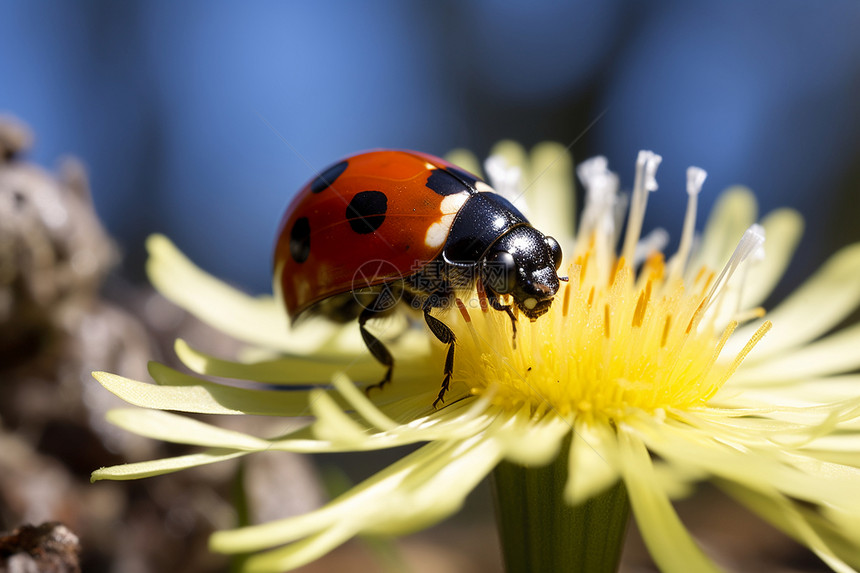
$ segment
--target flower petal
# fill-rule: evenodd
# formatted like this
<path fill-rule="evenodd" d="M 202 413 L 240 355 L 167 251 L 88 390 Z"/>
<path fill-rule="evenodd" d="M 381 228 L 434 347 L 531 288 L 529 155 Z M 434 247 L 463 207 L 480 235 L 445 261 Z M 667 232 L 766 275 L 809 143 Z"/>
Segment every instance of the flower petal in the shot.
<path fill-rule="evenodd" d="M 622 430 L 619 434 L 619 451 L 623 478 L 629 495 L 632 508 L 644 540 L 655 562 L 662 571 L 673 572 L 702 571 L 718 571 L 717 567 L 698 547 L 680 520 L 665 493 L 660 489 L 649 454 L 643 443 Z"/>
<path fill-rule="evenodd" d="M 860 555 L 855 549 L 860 542 L 856 520 L 853 527 L 837 527 L 811 512 L 807 512 L 783 496 L 773 495 L 765 495 L 758 491 L 746 488 L 739 484 L 720 480 L 716 483 L 722 489 L 776 527 L 787 533 L 811 549 L 833 570 L 843 573 L 853 572 L 860 567 Z"/>
<path fill-rule="evenodd" d="M 746 439 L 737 439 L 732 433 L 712 424 L 699 427 L 668 420 L 658 426 L 655 421 L 642 416 L 632 421 L 635 429 L 650 449 L 669 462 L 679 466 L 697 468 L 713 476 L 720 477 L 760 491 L 777 490 L 786 495 L 813 503 L 820 503 L 853 510 L 860 510 L 860 483 L 846 475 L 840 475 L 829 472 L 809 473 L 807 466 L 802 469 L 787 456 L 781 454 L 785 449 L 774 444 L 769 447 L 757 447 L 755 432 L 746 432 Z"/>
<path fill-rule="evenodd" d="M 562 246 L 570 248 L 575 236 L 576 191 L 574 183 L 572 158 L 562 144 L 550 142 L 545 142 L 535 146 L 531 153 L 528 171 L 524 173 L 524 187 L 523 196 L 529 207 L 529 217 L 532 225 L 557 239 Z"/>
<path fill-rule="evenodd" d="M 768 214 L 761 222 L 765 235 L 765 258 L 759 261 L 754 261 L 746 275 L 742 272 L 737 278 L 744 281 L 742 288 L 743 296 L 739 308 L 746 309 L 754 307 L 762 303 L 779 282 L 792 258 L 803 232 L 804 222 L 800 214 L 793 209 L 779 209 Z"/>
<path fill-rule="evenodd" d="M 734 251 L 739 241 L 749 227 L 755 222 L 757 215 L 757 203 L 753 194 L 746 187 L 736 186 L 724 191 L 718 198 L 707 221 L 700 245 L 696 254 L 687 267 L 689 273 L 696 274 L 703 264 L 712 269 L 720 269 L 725 265 Z"/>
<path fill-rule="evenodd" d="M 501 458 L 501 451 L 495 441 L 476 436 L 468 440 L 451 442 L 432 442 L 361 483 L 317 511 L 283 520 L 213 534 L 210 545 L 213 550 L 226 553 L 241 553 L 254 551 L 306 538 L 306 545 L 294 544 L 271 553 L 265 561 L 266 570 L 276 571 L 299 566 L 313 559 L 344 539 L 344 532 L 384 534 L 409 532 L 436 522 L 459 509 L 465 497 L 489 472 Z M 328 536 L 323 532 L 333 530 Z"/>
<path fill-rule="evenodd" d="M 337 372 L 344 372 L 357 379 L 364 380 L 380 380 L 385 369 L 367 352 L 360 355 L 320 356 L 316 354 L 309 356 L 300 354 L 282 357 L 277 359 L 248 364 L 219 359 L 194 349 L 181 339 L 177 339 L 174 346 L 177 355 L 185 366 L 198 374 L 284 385 L 330 384 L 331 377 Z"/>
<path fill-rule="evenodd" d="M 245 414 L 299 416 L 308 414 L 308 392 L 253 390 L 221 385 L 206 381 L 183 374 L 157 363 L 150 363 L 150 372 L 160 384 L 156 385 L 133 380 L 105 372 L 94 372 L 93 376 L 107 389 L 129 403 L 140 407 L 158 409 L 210 414 Z"/>
<path fill-rule="evenodd" d="M 844 375 L 799 381 L 785 380 L 772 380 L 766 385 L 744 389 L 739 399 L 728 403 L 733 407 L 740 408 L 742 404 L 741 400 L 769 404 L 782 404 L 794 407 L 803 407 L 813 404 L 824 404 L 843 401 L 856 397 L 860 386 L 860 375 Z"/>
<path fill-rule="evenodd" d="M 601 424 L 588 425 L 580 422 L 576 424 L 570 449 L 568 480 L 565 487 L 565 499 L 572 505 L 576 506 L 601 493 L 617 482 L 620 476 L 618 464 L 617 440 L 609 428 Z"/>
<path fill-rule="evenodd" d="M 187 417 L 157 410 L 132 408 L 110 410 L 106 416 L 108 421 L 122 428 L 139 435 L 168 442 L 240 450 L 257 451 L 266 449 L 270 445 L 268 441 L 247 434 L 218 427 Z"/>
<path fill-rule="evenodd" d="M 549 415 L 538 421 L 531 419 L 531 407 L 527 405 L 513 416 L 503 428 L 496 431 L 494 435 L 497 441 L 503 445 L 505 458 L 515 464 L 529 466 L 539 466 L 550 462 L 558 453 L 563 438 L 572 431 L 573 426 L 571 422 L 559 416 Z"/>
<path fill-rule="evenodd" d="M 774 327 L 757 345 L 754 352 L 747 356 L 745 366 L 756 364 L 780 352 L 791 349 L 816 338 L 835 326 L 856 308 L 860 299 L 860 244 L 855 244 L 844 248 L 831 257 L 815 275 L 805 283 L 768 315 Z M 752 335 L 759 324 L 752 324 L 737 330 L 724 349 L 724 355 L 734 356 Z"/>
<path fill-rule="evenodd" d="M 142 462 L 125 464 L 102 468 L 93 472 L 91 476 L 91 482 L 107 479 L 112 480 L 129 480 L 155 476 L 195 467 L 224 461 L 245 455 L 250 452 L 243 451 L 237 452 L 233 450 L 215 449 L 206 452 Z"/>
<path fill-rule="evenodd" d="M 153 235 L 146 241 L 150 257 L 147 263 L 147 273 L 152 283 L 165 297 L 213 327 L 247 343 L 293 352 L 311 352 L 319 348 L 337 332 L 337 326 L 324 321 L 315 321 L 297 329 L 291 329 L 281 303 L 271 296 L 251 297 L 204 272 L 180 252 L 170 240 L 161 235 Z"/>
<path fill-rule="evenodd" d="M 243 562 L 242 571 L 246 573 L 273 573 L 290 570 L 313 561 L 321 557 L 359 533 L 358 524 L 354 521 L 342 521 L 285 547 L 248 556 Z"/>
<path fill-rule="evenodd" d="M 314 390 L 311 395 L 310 406 L 312 413 L 316 419 L 313 425 L 314 434 L 321 440 L 327 440 L 351 449 L 358 448 L 367 441 L 368 428 L 359 424 L 349 416 L 343 410 L 328 393 L 322 390 Z"/>
<path fill-rule="evenodd" d="M 730 380 L 730 385 L 756 386 L 755 387 L 776 385 L 787 386 L 790 382 L 808 378 L 853 371 L 860 367 L 860 323 L 809 344 L 790 353 L 780 354 L 768 359 L 743 364 Z M 753 358 L 759 348 L 748 357 Z M 853 395 L 857 395 L 856 388 Z"/>
<path fill-rule="evenodd" d="M 464 169 L 469 172 L 482 177 L 482 171 L 480 162 L 473 152 L 465 149 L 459 148 L 451 151 L 444 156 L 446 160 Z"/>

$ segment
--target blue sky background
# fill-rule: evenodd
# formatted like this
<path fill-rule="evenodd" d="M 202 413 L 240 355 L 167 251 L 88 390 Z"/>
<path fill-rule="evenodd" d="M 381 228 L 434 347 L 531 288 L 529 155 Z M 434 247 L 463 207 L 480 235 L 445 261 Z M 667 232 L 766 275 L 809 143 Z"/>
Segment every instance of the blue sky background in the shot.
<path fill-rule="evenodd" d="M 684 172 L 691 163 L 709 170 L 702 204 L 709 207 L 720 189 L 738 182 L 753 187 L 766 210 L 788 204 L 804 210 L 811 224 L 796 271 L 805 275 L 836 243 L 858 238 L 860 141 L 860 4 L 856 0 L 711 2 L 587 0 L 567 2 L 501 0 L 253 2 L 223 2 L 0 0 L 0 110 L 18 115 L 35 129 L 38 139 L 31 158 L 48 167 L 67 152 L 81 157 L 89 168 L 97 210 L 126 253 L 126 273 L 141 277 L 144 236 L 155 231 L 167 233 L 202 267 L 252 291 L 269 292 L 271 250 L 280 217 L 292 194 L 317 170 L 346 154 L 373 147 L 411 148 L 439 154 L 463 145 L 484 154 L 498 138 L 515 138 L 529 145 L 548 138 L 570 144 L 602 112 L 604 117 L 572 147 L 578 158 L 604 153 L 629 188 L 636 150 L 649 147 L 665 157 L 646 226 L 663 225 L 676 236 L 684 203 Z M 848 234 L 839 234 L 839 220 L 847 221 Z"/>

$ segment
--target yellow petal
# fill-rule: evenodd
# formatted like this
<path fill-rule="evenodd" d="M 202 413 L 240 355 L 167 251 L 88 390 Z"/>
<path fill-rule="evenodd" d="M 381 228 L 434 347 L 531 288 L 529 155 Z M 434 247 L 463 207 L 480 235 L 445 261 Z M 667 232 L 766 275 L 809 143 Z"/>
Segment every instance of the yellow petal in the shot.
<path fill-rule="evenodd" d="M 446 517 L 461 507 L 464 499 L 498 462 L 501 456 L 499 446 L 492 440 L 475 437 L 465 441 L 433 442 L 407 456 L 354 487 L 320 509 L 310 513 L 273 522 L 213 534 L 209 544 L 213 550 L 226 553 L 245 553 L 319 535 L 330 529 L 359 533 L 384 534 L 410 532 Z M 277 553 L 275 571 L 298 566 L 313 558 L 314 552 L 299 547 L 292 551 L 285 548 Z"/>
<path fill-rule="evenodd" d="M 476 156 L 469 150 L 459 148 L 451 151 L 444 156 L 446 160 L 464 169 L 469 172 L 482 177 L 482 171 L 480 163 Z"/>
<path fill-rule="evenodd" d="M 187 417 L 156 410 L 123 408 L 109 411 L 106 416 L 107 420 L 120 427 L 139 435 L 168 442 L 240 450 L 257 451 L 266 449 L 269 445 L 267 441 L 247 434 L 218 427 Z"/>
<path fill-rule="evenodd" d="M 310 402 L 311 410 L 316 419 L 313 425 L 314 434 L 322 440 L 326 440 L 349 447 L 353 449 L 360 447 L 367 440 L 368 428 L 360 425 L 343 411 L 342 407 L 337 404 L 327 392 L 320 390 L 315 390 L 311 393 Z"/>
<path fill-rule="evenodd" d="M 176 248 L 170 240 L 161 235 L 153 235 L 146 241 L 150 256 L 147 265 L 147 272 L 151 282 L 165 297 L 213 327 L 247 343 L 298 353 L 314 351 L 334 335 L 339 327 L 324 321 L 315 321 L 297 329 L 290 329 L 281 302 L 269 296 L 251 297 L 213 277 L 196 266 Z"/>
<path fill-rule="evenodd" d="M 567 420 L 557 416 L 548 416 L 539 421 L 531 419 L 530 406 L 525 406 L 519 413 L 511 418 L 505 426 L 494 433 L 497 440 L 503 445 L 505 458 L 514 463 L 527 466 L 538 466 L 548 463 L 557 456 L 563 438 L 572 431 L 573 425 Z"/>
<path fill-rule="evenodd" d="M 636 430 L 651 450 L 675 465 L 697 468 L 713 476 L 720 477 L 763 491 L 777 490 L 792 497 L 814 503 L 825 503 L 860 511 L 860 483 L 844 477 L 811 474 L 787 463 L 787 459 L 779 454 L 784 449 L 776 445 L 769 448 L 755 447 L 755 439 L 735 440 L 732 434 L 716 425 L 703 426 L 702 430 L 670 420 L 658 426 L 655 421 L 641 417 L 634 420 Z"/>
<path fill-rule="evenodd" d="M 860 556 L 855 549 L 860 540 L 857 536 L 858 529 L 835 528 L 833 524 L 819 518 L 812 512 L 806 512 L 784 497 L 776 495 L 766 495 L 744 487 L 740 484 L 723 481 L 718 481 L 719 487 L 734 497 L 776 527 L 784 531 L 811 549 L 833 570 L 844 573 L 854 572 L 860 565 Z"/>
<path fill-rule="evenodd" d="M 250 390 L 216 384 L 182 374 L 157 363 L 151 363 L 149 372 L 161 383 L 157 385 L 140 382 L 105 372 L 94 372 L 93 376 L 107 389 L 131 404 L 146 408 L 212 414 L 303 415 L 307 415 L 307 392 Z"/>
<path fill-rule="evenodd" d="M 497 155 L 503 157 L 509 166 L 518 168 L 523 170 L 523 177 L 528 177 L 528 168 L 526 152 L 522 145 L 515 141 L 511 140 L 503 140 L 496 143 L 492 148 L 490 152 L 490 156 Z"/>
<path fill-rule="evenodd" d="M 759 342 L 754 351 L 746 359 L 745 365 L 749 367 L 775 354 L 798 346 L 816 338 L 835 326 L 855 309 L 860 301 L 860 244 L 855 244 L 842 249 L 830 258 L 818 272 L 768 315 L 773 324 L 771 331 Z M 724 355 L 733 356 L 748 339 L 759 325 L 751 324 L 736 331 L 724 350 Z"/>
<path fill-rule="evenodd" d="M 703 572 L 710 571 L 717 572 L 717 568 L 695 543 L 679 518 L 665 493 L 659 487 L 648 452 L 642 442 L 622 430 L 619 434 L 619 451 L 623 478 L 629 495 L 632 508 L 643 538 L 655 562 L 662 571 L 679 573 L 691 571 Z"/>
<path fill-rule="evenodd" d="M 316 560 L 356 535 L 358 524 L 353 521 L 343 521 L 306 538 L 281 548 L 249 556 L 243 560 L 241 571 L 245 573 L 274 573 L 290 570 Z"/>
<path fill-rule="evenodd" d="M 745 277 L 742 271 L 736 278 L 745 280 L 742 288 L 743 298 L 740 305 L 740 309 L 748 309 L 760 305 L 772 291 L 782 277 L 795 251 L 803 232 L 804 222 L 799 213 L 791 209 L 779 209 L 767 215 L 761 222 L 765 232 L 765 258 L 760 261 L 753 261 Z"/>
<path fill-rule="evenodd" d="M 332 378 L 332 383 L 338 391 L 344 398 L 355 410 L 360 415 L 372 425 L 382 430 L 392 430 L 397 428 L 397 423 L 380 411 L 367 397 L 365 393 L 359 390 L 347 376 L 345 373 L 337 373 Z"/>
<path fill-rule="evenodd" d="M 697 273 L 703 264 L 712 269 L 720 269 L 726 264 L 745 231 L 755 222 L 757 215 L 757 205 L 754 195 L 746 188 L 738 186 L 727 190 L 720 195 L 711 212 L 706 225 L 698 252 L 691 261 L 687 269 L 693 274 Z"/>
<path fill-rule="evenodd" d="M 570 504 L 576 506 L 601 493 L 614 484 L 619 478 L 617 443 L 616 438 L 609 428 L 601 424 L 589 425 L 577 422 L 574 432 L 569 454 L 569 469 L 568 478 L 565 488 L 565 499 Z"/>
<path fill-rule="evenodd" d="M 745 362 L 731 378 L 730 384 L 755 387 L 777 385 L 785 386 L 788 382 L 856 370 L 860 365 L 860 324 L 849 327 L 789 353 L 776 355 L 772 359 Z M 854 395 L 858 394 L 855 388 Z"/>
<path fill-rule="evenodd" d="M 529 217 L 531 224 L 544 233 L 555 237 L 562 246 L 571 248 L 575 235 L 576 192 L 573 173 L 573 161 L 567 149 L 561 143 L 545 142 L 533 147 L 529 168 L 523 181 L 524 191 L 523 196 L 529 207 Z"/>
<path fill-rule="evenodd" d="M 203 465 L 224 461 L 245 455 L 250 452 L 218 449 L 200 453 L 150 461 L 118 465 L 99 469 L 92 473 L 91 482 L 105 479 L 114 480 L 129 480 L 155 476 Z"/>
<path fill-rule="evenodd" d="M 181 339 L 177 339 L 174 346 L 177 355 L 187 367 L 198 374 L 284 385 L 329 384 L 332 376 L 338 372 L 344 372 L 357 379 L 367 383 L 381 379 L 385 369 L 367 352 L 357 356 L 344 355 L 322 356 L 291 355 L 272 360 L 248 364 L 219 359 L 194 349 Z"/>

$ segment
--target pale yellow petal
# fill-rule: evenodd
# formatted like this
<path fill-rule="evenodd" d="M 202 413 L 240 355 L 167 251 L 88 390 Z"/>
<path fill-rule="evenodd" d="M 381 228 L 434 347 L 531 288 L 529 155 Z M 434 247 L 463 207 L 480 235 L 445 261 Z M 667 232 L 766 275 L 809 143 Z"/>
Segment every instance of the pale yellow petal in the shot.
<path fill-rule="evenodd" d="M 109 411 L 106 416 L 108 421 L 131 432 L 147 437 L 168 442 L 202 446 L 254 451 L 266 449 L 268 445 L 267 441 L 244 433 L 217 427 L 188 417 L 157 410 L 124 408 Z"/>
<path fill-rule="evenodd" d="M 760 223 L 765 231 L 765 257 L 760 261 L 750 261 L 750 268 L 744 277 L 742 271 L 737 278 L 745 281 L 742 288 L 743 296 L 739 308 L 747 309 L 760 305 L 778 284 L 790 262 L 803 233 L 804 223 L 803 219 L 797 211 L 790 209 L 779 209 L 768 214 Z"/>
<path fill-rule="evenodd" d="M 736 186 L 728 189 L 719 196 L 710 214 L 697 252 L 690 262 L 688 269 L 694 276 L 701 266 L 705 265 L 712 269 L 721 269 L 727 262 L 745 231 L 757 220 L 757 205 L 754 195 L 745 187 Z"/>
<path fill-rule="evenodd" d="M 451 151 L 444 156 L 446 160 L 464 169 L 469 172 L 482 177 L 482 170 L 480 162 L 472 152 L 465 149 L 459 148 Z"/>
<path fill-rule="evenodd" d="M 820 270 L 766 317 L 773 322 L 773 327 L 746 359 L 745 365 L 749 367 L 777 354 L 815 339 L 835 326 L 852 312 L 860 302 L 860 244 L 855 244 L 842 249 L 830 258 Z M 736 331 L 724 350 L 724 356 L 733 356 L 746 342 L 759 325 L 751 324 Z"/>
<path fill-rule="evenodd" d="M 572 431 L 573 427 L 572 423 L 565 419 L 557 416 L 548 416 L 539 421 L 532 420 L 530 407 L 526 406 L 509 420 L 505 426 L 494 432 L 496 440 L 503 445 L 505 458 L 516 464 L 530 466 L 538 466 L 548 463 L 557 456 L 563 438 Z"/>
<path fill-rule="evenodd" d="M 793 407 L 803 407 L 813 404 L 825 404 L 848 400 L 857 396 L 860 385 L 860 375 L 845 375 L 799 381 L 771 379 L 767 385 L 744 388 L 736 398 L 727 402 L 733 407 L 742 407 L 746 401 L 767 404 L 782 404 Z M 715 399 L 719 399 L 719 393 Z"/>
<path fill-rule="evenodd" d="M 354 449 L 359 447 L 366 441 L 368 430 L 366 426 L 359 425 L 354 419 L 347 415 L 328 393 L 322 390 L 313 390 L 310 397 L 310 409 L 316 419 L 312 426 L 314 433 L 318 438 L 340 444 Z"/>
<path fill-rule="evenodd" d="M 545 234 L 550 235 L 557 239 L 562 246 L 570 248 L 575 236 L 576 191 L 574 186 L 573 165 L 572 159 L 566 148 L 562 144 L 551 142 L 543 142 L 532 149 L 528 171 L 523 182 L 524 191 L 523 196 L 529 207 L 529 215 L 530 223 Z"/>
<path fill-rule="evenodd" d="M 355 411 L 372 425 L 381 430 L 393 430 L 398 427 L 397 423 L 387 416 L 381 411 L 369 400 L 364 392 L 360 391 L 344 373 L 338 373 L 332 377 L 332 382 L 334 386 Z"/>
<path fill-rule="evenodd" d="M 128 480 L 145 478 L 170 473 L 203 465 L 220 462 L 245 455 L 250 452 L 219 449 L 200 453 L 156 460 L 118 465 L 99 469 L 92 473 L 90 481 L 107 480 Z"/>
<path fill-rule="evenodd" d="M 329 384 L 332 376 L 338 372 L 346 373 L 356 379 L 368 381 L 381 379 L 385 369 L 367 352 L 354 356 L 297 355 L 283 356 L 277 359 L 249 364 L 235 362 L 217 358 L 194 349 L 181 339 L 175 341 L 175 352 L 182 362 L 194 372 L 205 375 L 246 380 L 283 385 Z"/>
<path fill-rule="evenodd" d="M 660 490 L 649 454 L 642 442 L 622 430 L 619 434 L 619 450 L 623 479 L 629 495 L 631 506 L 643 538 L 655 562 L 662 571 L 685 573 L 689 571 L 706 572 L 719 570 L 712 561 L 702 552 L 680 520 L 665 492 Z"/>
<path fill-rule="evenodd" d="M 576 424 L 570 448 L 568 462 L 569 466 L 568 479 L 564 491 L 565 500 L 570 504 L 576 506 L 601 493 L 617 482 L 620 476 L 618 463 L 617 441 L 613 432 L 603 424 L 588 425 L 580 422 Z"/>
<path fill-rule="evenodd" d="M 655 421 L 643 417 L 633 420 L 635 429 L 650 449 L 667 461 L 679 466 L 691 466 L 714 476 L 737 482 L 751 488 L 766 491 L 776 489 L 787 495 L 814 503 L 828 503 L 838 507 L 848 507 L 860 510 L 860 483 L 853 479 L 828 477 L 826 489 L 822 487 L 822 479 L 826 476 L 810 474 L 786 463 L 787 459 L 779 453 L 783 450 L 776 446 L 757 448 L 752 438 L 735 441 L 731 432 L 722 430 L 716 425 L 705 426 L 701 429 L 669 420 L 658 426 Z"/>
<path fill-rule="evenodd" d="M 787 382 L 853 371 L 860 368 L 860 323 L 828 336 L 791 352 L 777 355 L 768 360 L 764 359 L 743 364 L 730 380 L 730 384 L 757 387 L 762 386 L 779 385 L 784 386 Z M 754 357 L 758 349 L 749 356 Z M 809 311 L 813 314 L 818 311 Z"/>
<path fill-rule="evenodd" d="M 800 508 L 784 497 L 773 493 L 769 495 L 732 482 L 719 480 L 717 485 L 776 527 L 784 531 L 811 549 L 833 570 L 843 573 L 854 572 L 860 565 L 860 556 L 855 549 L 860 540 L 857 535 L 857 529 L 837 529 L 833 525 Z"/>
<path fill-rule="evenodd" d="M 516 167 L 523 170 L 523 176 L 528 177 L 528 170 L 527 155 L 523 146 L 517 142 L 512 140 L 503 140 L 496 143 L 491 149 L 489 156 L 499 156 L 505 159 L 506 163 L 511 167 Z"/>
<path fill-rule="evenodd" d="M 303 415 L 309 412 L 307 405 L 307 392 L 251 390 L 216 384 L 182 374 L 157 363 L 152 363 L 149 370 L 160 384 L 156 385 L 141 382 L 104 372 L 96 372 L 92 375 L 106 388 L 130 404 L 146 408 L 212 414 Z"/>
<path fill-rule="evenodd" d="M 308 537 L 284 547 L 252 555 L 243 560 L 240 571 L 244 573 L 274 573 L 291 570 L 316 560 L 353 537 L 358 533 L 358 524 L 353 520 L 341 522 Z"/>
<path fill-rule="evenodd" d="M 213 327 L 247 343 L 294 352 L 312 352 L 333 336 L 339 327 L 324 321 L 315 321 L 296 329 L 290 329 L 282 303 L 270 296 L 251 297 L 213 277 L 195 265 L 176 248 L 170 240 L 161 235 L 153 235 L 146 241 L 150 256 L 147 265 L 147 271 L 151 282 L 165 297 Z"/>
<path fill-rule="evenodd" d="M 414 452 L 361 483 L 317 511 L 283 520 L 213 534 L 210 544 L 214 550 L 226 553 L 242 553 L 259 550 L 316 535 L 333 528 L 353 531 L 357 533 L 392 534 L 410 532 L 443 519 L 460 508 L 466 496 L 484 478 L 500 459 L 501 451 L 495 441 L 474 437 L 465 441 L 433 442 Z M 297 566 L 300 562 L 290 560 L 290 566 Z M 292 555 L 288 550 L 281 556 Z"/>

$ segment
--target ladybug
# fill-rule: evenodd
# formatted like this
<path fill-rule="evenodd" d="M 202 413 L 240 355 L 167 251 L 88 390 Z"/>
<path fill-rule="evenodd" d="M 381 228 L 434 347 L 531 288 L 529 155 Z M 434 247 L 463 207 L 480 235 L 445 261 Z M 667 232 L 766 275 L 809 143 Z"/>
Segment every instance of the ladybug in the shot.
<path fill-rule="evenodd" d="M 314 315 L 343 323 L 357 319 L 364 343 L 377 361 L 387 368 L 383 379 L 373 387 L 382 387 L 391 380 L 394 360 L 387 347 L 365 327 L 369 319 L 385 315 L 404 303 L 421 310 L 428 328 L 447 348 L 441 388 L 433 406 L 444 400 L 453 370 L 455 335 L 449 327 L 430 312 L 450 305 L 459 294 L 472 291 L 479 282 L 492 308 L 508 314 L 516 334 L 514 307 L 532 321 L 547 312 L 559 287 L 562 252 L 558 242 L 531 226 L 523 213 L 481 179 L 440 158 L 416 151 L 378 150 L 350 156 L 322 171 L 299 191 L 282 217 L 274 255 L 275 290 L 281 293 L 290 321 Z"/>

